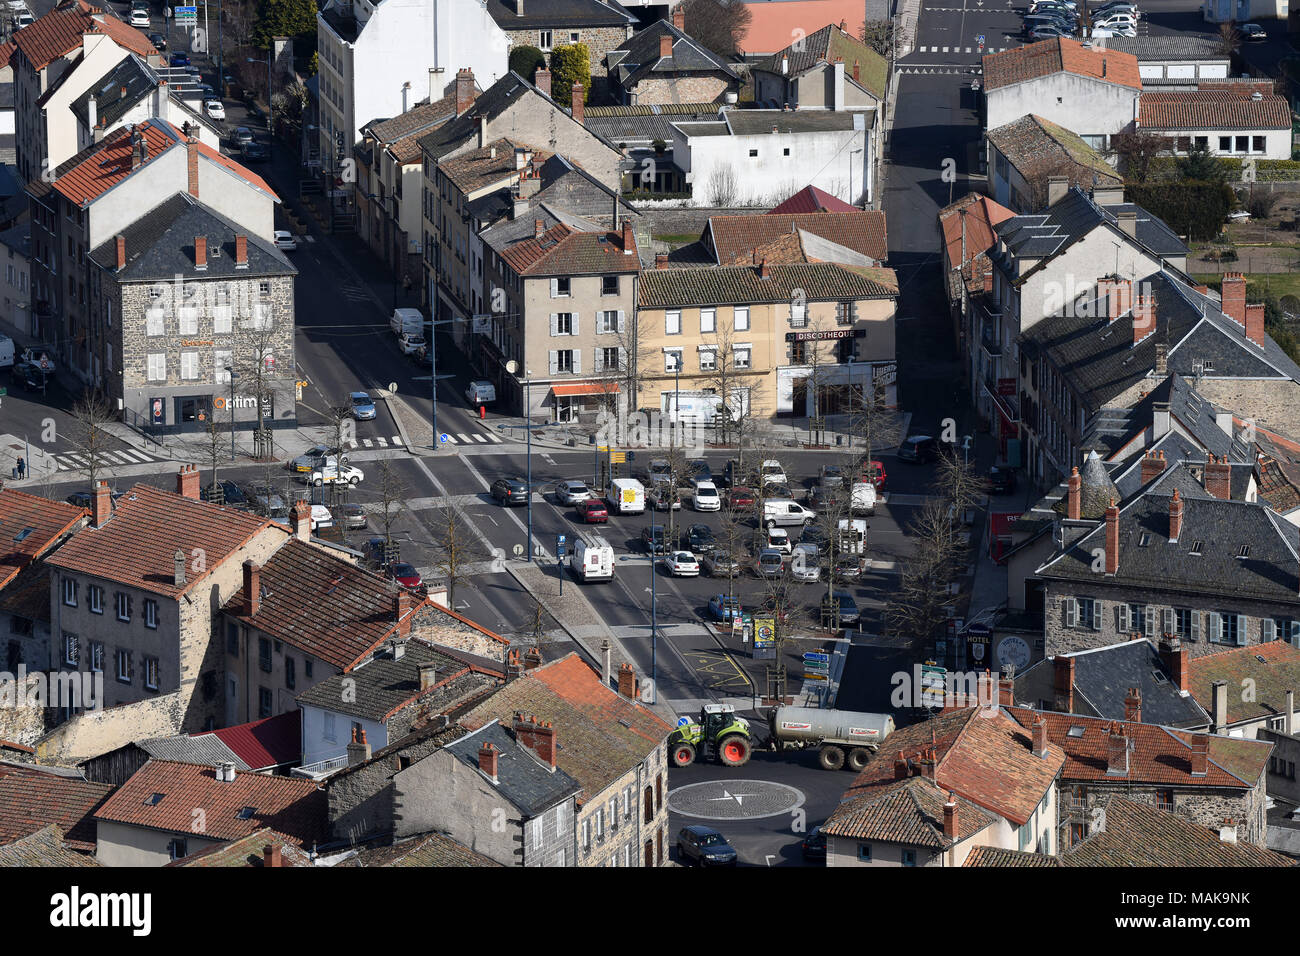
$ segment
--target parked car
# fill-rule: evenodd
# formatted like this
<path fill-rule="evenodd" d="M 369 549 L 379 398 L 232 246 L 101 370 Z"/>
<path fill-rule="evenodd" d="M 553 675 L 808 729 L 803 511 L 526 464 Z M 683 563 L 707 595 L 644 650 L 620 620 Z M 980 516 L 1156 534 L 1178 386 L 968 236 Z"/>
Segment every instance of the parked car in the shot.
<path fill-rule="evenodd" d="M 422 350 L 427 348 L 427 341 L 422 333 L 410 332 L 404 332 L 398 338 L 399 347 L 404 355 L 413 355 Z"/>
<path fill-rule="evenodd" d="M 705 459 L 699 458 L 688 460 L 686 464 L 687 475 L 692 479 L 701 481 L 712 482 L 712 473 L 710 467 Z"/>
<path fill-rule="evenodd" d="M 700 559 L 701 571 L 711 577 L 736 577 L 740 571 L 740 564 L 726 551 L 719 548 L 707 549 Z"/>
<path fill-rule="evenodd" d="M 365 529 L 368 525 L 367 515 L 362 505 L 354 502 L 349 502 L 339 507 L 343 525 L 346 529 Z"/>
<path fill-rule="evenodd" d="M 777 577 L 782 574 L 784 567 L 784 556 L 779 550 L 765 549 L 758 554 L 755 565 L 755 573 L 760 577 Z"/>
<path fill-rule="evenodd" d="M 314 532 L 331 528 L 334 526 L 334 520 L 329 508 L 322 504 L 312 504 L 310 507 L 310 530 Z"/>
<path fill-rule="evenodd" d="M 765 499 L 788 499 L 793 500 L 795 496 L 794 492 L 787 484 L 775 483 L 765 484 L 763 490 Z"/>
<path fill-rule="evenodd" d="M 778 551 L 785 555 L 791 555 L 793 546 L 791 539 L 788 533 L 784 528 L 776 527 L 769 527 L 766 532 L 766 548 Z"/>
<path fill-rule="evenodd" d="M 270 487 L 265 485 L 256 485 L 252 489 L 253 510 L 261 516 L 276 519 L 283 519 L 288 518 L 288 508 L 283 498 Z"/>
<path fill-rule="evenodd" d="M 70 494 L 65 499 L 68 503 L 78 507 L 90 509 L 93 503 L 93 495 L 89 492 L 82 491 Z M 110 494 L 111 501 L 115 502 L 126 493 L 114 490 Z"/>
<path fill-rule="evenodd" d="M 490 403 L 496 400 L 495 386 L 492 382 L 484 380 L 470 381 L 465 393 L 468 404 L 473 407 Z"/>
<path fill-rule="evenodd" d="M 666 459 L 651 459 L 648 465 L 645 479 L 647 484 L 659 481 L 667 481 L 673 479 L 671 463 Z"/>
<path fill-rule="evenodd" d="M 555 483 L 555 496 L 558 503 L 566 505 L 576 505 L 591 498 L 591 493 L 585 482 L 576 480 L 566 480 Z"/>
<path fill-rule="evenodd" d="M 368 393 L 360 391 L 350 393 L 351 412 L 354 418 L 359 421 L 372 420 L 376 418 L 377 412 L 376 408 Z"/>
<path fill-rule="evenodd" d="M 755 493 L 747 487 L 741 486 L 733 486 L 726 492 L 726 506 L 730 511 L 746 510 L 754 507 L 756 500 Z"/>
<path fill-rule="evenodd" d="M 584 523 L 604 523 L 608 521 L 608 508 L 602 500 L 597 498 L 589 498 L 579 502 L 576 506 L 577 513 Z"/>
<path fill-rule="evenodd" d="M 233 142 L 242 147 L 254 141 L 254 136 L 252 130 L 244 126 L 238 126 L 232 135 Z M 179 54 L 173 53 L 173 59 Z M 185 65 L 189 62 L 186 57 L 186 64 L 178 64 Z M 184 53 L 178 55 L 184 57 Z"/>
<path fill-rule="evenodd" d="M 862 560 L 860 556 L 853 554 L 841 554 L 836 557 L 832 571 L 834 579 L 838 581 L 859 581 L 862 573 Z"/>
<path fill-rule="evenodd" d="M 710 598 L 708 606 L 709 614 L 714 620 L 728 623 L 734 618 L 740 617 L 742 613 L 741 603 L 738 597 L 718 594 Z"/>
<path fill-rule="evenodd" d="M 852 595 L 845 591 L 835 591 L 831 600 L 838 604 L 839 612 L 839 621 L 842 626 L 850 626 L 858 624 L 860 620 L 860 611 Z"/>
<path fill-rule="evenodd" d="M 872 460 L 868 462 L 864 462 L 862 470 L 862 478 L 872 483 L 875 487 L 878 493 L 883 491 L 887 478 L 887 474 L 883 462 L 878 460 Z"/>
<path fill-rule="evenodd" d="M 721 507 L 721 500 L 717 489 L 711 480 L 696 478 L 692 480 L 692 502 L 694 509 L 698 512 L 708 512 L 719 511 Z"/>
<path fill-rule="evenodd" d="M 989 493 L 995 495 L 1004 495 L 1014 493 L 1016 486 L 1016 475 L 1014 470 L 1006 467 L 993 466 L 990 470 L 989 479 Z"/>
<path fill-rule="evenodd" d="M 801 505 L 786 498 L 765 500 L 763 507 L 762 523 L 769 528 L 780 526 L 803 526 L 816 517 L 815 513 Z"/>
<path fill-rule="evenodd" d="M 716 545 L 716 539 L 713 531 L 707 524 L 693 524 L 688 527 L 683 535 L 683 542 L 686 548 L 696 554 L 702 554 Z"/>
<path fill-rule="evenodd" d="M 1047 39 L 1064 38 L 1068 39 L 1073 37 L 1073 32 L 1055 24 L 1039 24 L 1027 29 L 1027 37 L 1031 40 L 1035 41 Z"/>
<path fill-rule="evenodd" d="M 843 471 L 838 465 L 830 464 L 825 464 L 819 467 L 818 476 L 819 483 L 826 483 L 828 480 L 833 481 L 843 482 Z"/>
<path fill-rule="evenodd" d="M 1114 37 L 1133 38 L 1137 36 L 1136 24 L 1119 24 L 1117 25 L 1099 26 L 1092 29 L 1090 36 L 1096 39 L 1106 39 Z"/>
<path fill-rule="evenodd" d="M 154 32 L 149 35 L 149 40 L 154 47 L 161 52 L 167 51 L 167 42 L 165 37 L 162 33 Z"/>
<path fill-rule="evenodd" d="M 818 827 L 814 827 L 801 842 L 801 852 L 804 860 L 810 862 L 825 861 L 827 850 L 826 834 Z"/>
<path fill-rule="evenodd" d="M 264 144 L 253 142 L 244 143 L 241 149 L 242 159 L 246 162 L 263 162 L 269 160 L 269 148 Z"/>
<path fill-rule="evenodd" d="M 322 445 L 316 445 L 294 459 L 290 463 L 291 470 L 300 473 L 310 472 L 323 466 L 327 458 L 337 455 L 338 449 L 330 446 Z M 345 465 L 348 461 L 346 454 L 343 458 Z"/>
<path fill-rule="evenodd" d="M 275 230 L 273 236 L 274 245 L 278 249 L 285 252 L 292 251 L 296 251 L 298 247 L 297 239 L 292 232 L 285 230 Z"/>
<path fill-rule="evenodd" d="M 1140 11 L 1136 4 L 1126 0 L 1108 0 L 1108 1 L 1091 10 L 1091 15 L 1095 18 L 1111 12 L 1126 12 L 1132 15 L 1136 19 L 1140 19 Z"/>
<path fill-rule="evenodd" d="M 648 554 L 654 555 L 666 553 L 667 549 L 665 527 L 658 525 L 653 525 L 643 529 L 640 536 L 642 545 L 646 550 Z"/>
<path fill-rule="evenodd" d="M 686 826 L 679 832 L 677 840 L 679 860 L 684 863 L 689 860 L 701 865 L 735 865 L 737 861 L 737 854 L 721 833 L 709 827 L 698 825 Z"/>
<path fill-rule="evenodd" d="M 201 500 L 210 501 L 216 501 L 227 507 L 242 509 L 247 509 L 248 505 L 247 497 L 234 481 L 218 481 L 215 487 L 210 483 L 203 484 L 200 490 Z"/>
<path fill-rule="evenodd" d="M 177 51 L 170 54 L 169 63 L 173 67 L 185 67 L 190 65 L 190 61 L 188 56 L 185 52 Z"/>
<path fill-rule="evenodd" d="M 1259 24 L 1253 23 L 1242 24 L 1238 29 L 1243 40 L 1250 42 L 1261 42 L 1267 40 L 1267 33 Z"/>
<path fill-rule="evenodd" d="M 818 511 L 823 511 L 836 506 L 843 497 L 844 492 L 842 480 L 837 478 L 829 481 L 824 479 L 814 487 L 809 498 L 810 507 Z"/>
<path fill-rule="evenodd" d="M 673 576 L 684 577 L 696 577 L 701 573 L 698 561 L 694 554 L 689 551 L 680 550 L 671 552 L 664 557 L 664 565 Z"/>
<path fill-rule="evenodd" d="M 856 516 L 874 516 L 877 502 L 877 493 L 874 485 L 866 480 L 855 483 L 850 490 L 850 512 Z"/>
<path fill-rule="evenodd" d="M 788 480 L 780 462 L 776 460 L 763 460 L 760 466 L 760 477 L 762 482 L 765 486 L 771 483 L 775 483 L 783 485 L 788 484 Z"/>
<path fill-rule="evenodd" d="M 344 463 L 340 465 L 336 458 L 329 458 L 323 466 L 313 471 L 309 479 L 310 483 L 318 487 L 327 484 L 345 483 L 354 487 L 364 480 L 364 474 L 361 469 Z"/>
<path fill-rule="evenodd" d="M 204 104 L 205 111 L 209 117 L 215 120 L 222 121 L 226 120 L 226 115 L 223 104 L 220 100 L 214 99 L 207 99 Z"/>
<path fill-rule="evenodd" d="M 47 349 L 30 347 L 25 349 L 20 357 L 21 361 L 34 365 L 40 370 L 48 374 L 52 374 L 58 371 L 54 356 Z"/>
<path fill-rule="evenodd" d="M 802 583 L 816 583 L 820 578 L 821 568 L 819 558 L 819 550 L 816 544 L 801 542 L 793 547 L 791 565 L 791 574 L 793 579 Z"/>
<path fill-rule="evenodd" d="M 47 385 L 47 374 L 34 364 L 27 362 L 21 362 L 14 365 L 11 373 L 14 384 L 29 392 L 44 391 Z"/>
<path fill-rule="evenodd" d="M 529 498 L 528 485 L 524 478 L 518 476 L 497 478 L 490 487 L 490 495 L 499 505 L 527 505 Z"/>
<path fill-rule="evenodd" d="M 418 588 L 423 582 L 417 569 L 409 563 L 401 562 L 395 562 L 388 567 L 388 576 L 403 586 L 409 588 Z"/>
<path fill-rule="evenodd" d="M 939 442 L 933 437 L 926 435 L 914 435 L 908 437 L 899 447 L 897 455 L 900 461 L 919 464 L 935 461 L 939 453 Z"/>
<path fill-rule="evenodd" d="M 646 503 L 655 510 L 680 510 L 682 505 L 680 496 L 671 482 L 662 480 L 652 482 L 651 486 L 646 493 Z"/>
<path fill-rule="evenodd" d="M 129 17 L 130 26 L 147 29 L 151 24 L 150 16 L 147 10 L 139 8 L 131 10 Z"/>

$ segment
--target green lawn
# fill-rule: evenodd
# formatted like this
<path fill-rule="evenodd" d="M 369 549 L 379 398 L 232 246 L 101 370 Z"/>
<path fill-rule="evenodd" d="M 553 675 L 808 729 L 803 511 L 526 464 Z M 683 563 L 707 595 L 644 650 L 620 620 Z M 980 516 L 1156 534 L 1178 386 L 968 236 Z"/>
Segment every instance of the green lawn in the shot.
<path fill-rule="evenodd" d="M 1300 298 L 1300 274 L 1288 273 L 1246 274 L 1248 301 L 1255 301 L 1269 292 L 1279 298 L 1286 295 L 1294 295 Z M 1193 274 L 1193 280 L 1218 290 L 1221 277 L 1217 274 Z"/>

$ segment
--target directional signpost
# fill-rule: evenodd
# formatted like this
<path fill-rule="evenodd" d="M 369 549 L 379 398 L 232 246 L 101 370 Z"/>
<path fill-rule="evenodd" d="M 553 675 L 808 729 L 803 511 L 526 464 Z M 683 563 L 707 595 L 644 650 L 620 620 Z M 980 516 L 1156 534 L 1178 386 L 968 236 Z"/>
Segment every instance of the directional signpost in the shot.
<path fill-rule="evenodd" d="M 945 687 L 946 669 L 931 662 L 922 666 L 921 687 L 920 691 L 921 705 L 927 708 L 943 708 L 945 700 Z"/>
<path fill-rule="evenodd" d="M 828 681 L 829 673 L 829 654 L 822 652 L 805 652 L 803 656 L 804 680 Z"/>

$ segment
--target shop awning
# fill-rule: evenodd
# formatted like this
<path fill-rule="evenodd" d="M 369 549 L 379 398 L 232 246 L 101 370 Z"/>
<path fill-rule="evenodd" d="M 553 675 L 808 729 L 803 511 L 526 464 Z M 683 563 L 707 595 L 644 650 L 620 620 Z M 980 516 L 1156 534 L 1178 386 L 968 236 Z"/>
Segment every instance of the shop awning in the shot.
<path fill-rule="evenodd" d="M 618 382 L 596 382 L 594 383 L 577 383 L 555 384 L 551 386 L 554 396 L 563 397 L 619 393 Z"/>

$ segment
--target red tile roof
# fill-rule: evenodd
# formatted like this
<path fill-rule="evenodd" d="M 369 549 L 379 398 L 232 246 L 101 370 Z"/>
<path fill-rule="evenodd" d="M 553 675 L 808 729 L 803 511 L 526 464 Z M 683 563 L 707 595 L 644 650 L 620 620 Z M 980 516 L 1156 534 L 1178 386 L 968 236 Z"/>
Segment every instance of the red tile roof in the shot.
<path fill-rule="evenodd" d="M 1300 692 L 1300 651 L 1283 639 L 1245 647 L 1227 649 L 1193 658 L 1188 665 L 1189 686 L 1185 688 L 1208 713 L 1212 709 L 1213 682 L 1225 679 L 1232 688 L 1253 687 L 1254 693 L 1250 695 L 1229 692 L 1227 698 L 1229 723 L 1271 717 L 1285 712 L 1287 691 Z"/>
<path fill-rule="evenodd" d="M 312 867 L 311 854 L 298 846 L 292 839 L 269 828 L 261 828 L 248 836 L 226 843 L 214 844 L 180 859 L 165 865 L 171 867 L 260 867 L 265 865 L 265 849 L 268 845 L 277 847 L 280 851 L 282 866 Z"/>
<path fill-rule="evenodd" d="M 273 717 L 216 730 L 210 733 L 227 745 L 231 751 L 253 771 L 264 770 L 298 761 L 301 756 L 301 713 L 294 709 Z"/>
<path fill-rule="evenodd" d="M 67 845 L 76 849 L 94 851 L 96 836 L 93 814 L 113 791 L 113 787 L 30 767 L 4 763 L 0 765 L 0 844 L 8 843 L 29 835 L 52 823 L 61 827 Z"/>
<path fill-rule="evenodd" d="M 529 238 L 515 243 L 506 248 L 501 255 L 517 274 L 529 276 L 566 275 L 625 272 L 638 272 L 640 267 L 634 238 L 630 255 L 624 255 L 621 233 L 581 232 L 563 223 L 557 223 L 538 237 Z"/>
<path fill-rule="evenodd" d="M 998 242 L 992 228 L 1016 214 L 987 197 L 972 193 L 941 210 L 939 216 L 946 254 L 945 268 L 952 271 L 960 262 L 963 277 L 970 292 L 991 289 L 991 265 L 986 252 Z M 961 215 L 962 208 L 966 211 L 965 216 Z"/>
<path fill-rule="evenodd" d="M 97 33 L 107 35 L 120 46 L 142 57 L 157 56 L 157 51 L 142 32 L 131 27 L 83 0 L 58 4 L 53 10 L 13 35 L 12 41 L 36 70 L 40 70 L 56 59 L 81 48 L 84 34 Z"/>
<path fill-rule="evenodd" d="M 1271 93 L 1254 100 L 1250 91 L 1226 88 L 1217 90 L 1143 92 L 1139 102 L 1139 126 L 1151 130 L 1222 130 L 1291 129 L 1291 111 L 1287 98 Z"/>
<path fill-rule="evenodd" d="M 799 229 L 803 230 L 882 262 L 888 257 L 885 213 L 877 210 L 857 210 L 853 212 L 827 212 L 784 215 L 767 214 L 755 216 L 715 216 L 710 218 L 701 241 L 714 252 L 716 263 L 723 265 L 750 262 L 755 248 Z"/>
<path fill-rule="evenodd" d="M 1046 77 L 1059 71 L 1141 90 L 1142 85 L 1137 58 L 1133 54 L 1104 49 L 1087 49 L 1075 40 L 1056 38 L 1025 45 L 983 57 L 984 89 L 990 91 L 1027 80 Z"/>
<path fill-rule="evenodd" d="M 49 565 L 69 571 L 83 573 L 175 599 L 197 587 L 224 561 L 237 552 L 260 532 L 272 526 L 270 521 L 246 513 L 168 492 L 139 483 L 117 501 L 112 515 L 100 528 L 86 527 L 45 560 Z M 185 584 L 174 584 L 174 555 L 178 550 L 187 556 Z M 200 571 L 192 557 L 200 552 L 205 560 Z"/>
<path fill-rule="evenodd" d="M 9 65 L 11 57 L 17 48 L 12 39 L 0 44 L 0 69 Z"/>
<path fill-rule="evenodd" d="M 4 588 L 12 582 L 19 572 L 75 528 L 88 513 L 85 509 L 11 489 L 2 489 L 0 493 L 0 540 L 5 541 L 4 553 L 0 555 L 0 588 Z"/>
<path fill-rule="evenodd" d="M 855 212 L 859 211 L 856 207 L 809 184 L 769 211 L 769 215 L 782 215 L 821 212 Z"/>
<path fill-rule="evenodd" d="M 861 0 L 786 0 L 786 2 L 754 2 L 743 4 L 751 14 L 750 23 L 738 44 L 745 54 L 750 56 L 775 53 L 790 45 L 792 37 L 810 36 L 828 24 L 844 24 L 845 32 L 858 37 L 865 22 L 865 7 Z"/>
<path fill-rule="evenodd" d="M 949 792 L 926 778 L 912 777 L 883 782 L 877 787 L 846 800 L 837 806 L 821 829 L 828 835 L 863 840 L 881 840 L 944 850 L 954 843 L 968 839 L 996 822 L 996 816 L 957 795 L 956 841 L 944 834 L 944 809 Z"/>
<path fill-rule="evenodd" d="M 310 780 L 235 770 L 234 781 L 220 782 L 213 767 L 168 761 L 150 760 L 113 794 L 95 813 L 96 819 L 176 833 L 195 834 L 194 808 L 204 810 L 202 837 L 217 840 L 236 840 L 250 835 L 262 828 L 274 829 L 300 846 L 310 846 L 326 834 L 326 793 Z M 246 820 L 239 817 L 244 808 L 252 808 Z M 150 801 L 152 794 L 163 794 L 157 804 Z"/>

